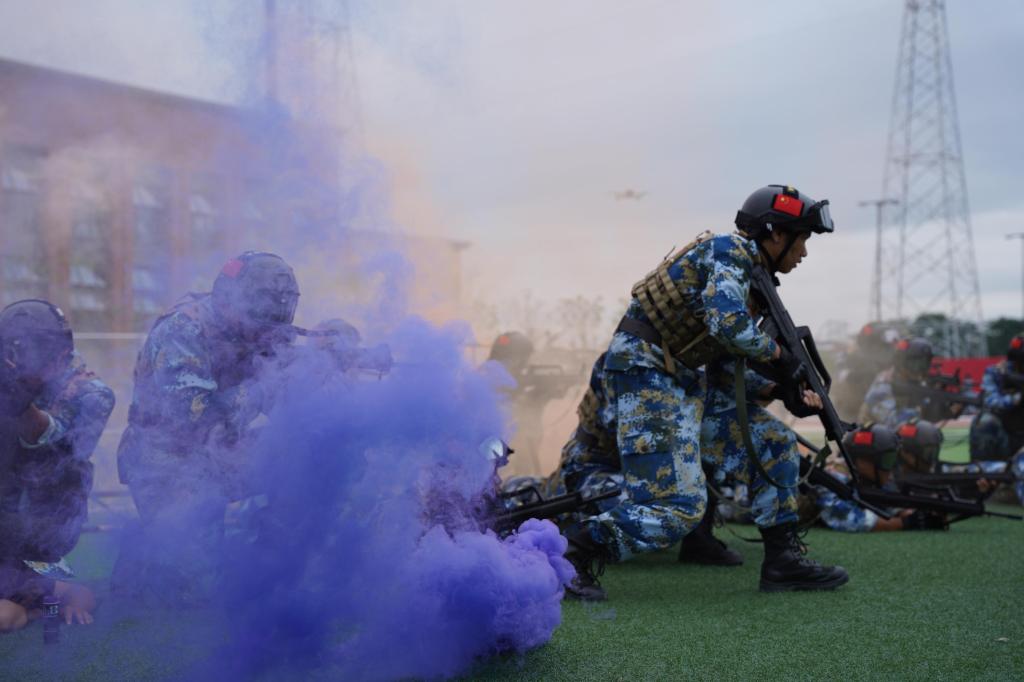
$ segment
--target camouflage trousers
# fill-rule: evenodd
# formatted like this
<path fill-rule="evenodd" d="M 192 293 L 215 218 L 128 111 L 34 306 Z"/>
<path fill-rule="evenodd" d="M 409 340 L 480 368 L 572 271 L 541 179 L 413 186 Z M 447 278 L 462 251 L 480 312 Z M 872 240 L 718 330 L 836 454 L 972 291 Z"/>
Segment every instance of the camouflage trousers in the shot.
<path fill-rule="evenodd" d="M 716 481 L 729 477 L 749 484 L 754 518 L 759 526 L 768 527 L 797 520 L 796 489 L 770 486 L 749 461 L 743 442 L 734 404 L 712 399 L 713 411 L 705 412 L 709 397 L 701 383 L 684 388 L 662 371 L 636 367 L 627 372 L 608 372 L 609 395 L 614 395 L 619 456 L 617 467 L 607 458 L 593 457 L 577 432 L 563 450 L 563 466 L 558 475 L 563 489 L 568 478 L 573 489 L 616 482 L 621 478 L 623 493 L 618 500 L 606 501 L 600 513 L 578 522 L 594 541 L 606 548 L 611 560 L 622 560 L 636 554 L 667 548 L 680 540 L 698 524 L 704 515 L 708 492 L 702 462 L 715 471 Z M 765 410 L 751 404 L 748 414 L 753 445 L 765 470 L 779 483 L 794 485 L 798 475 L 798 453 L 794 434 Z"/>
<path fill-rule="evenodd" d="M 1005 427 L 1002 420 L 996 415 L 989 412 L 981 412 L 971 421 L 969 436 L 970 457 L 972 461 L 980 461 L 991 460 L 1006 461 L 1024 446 L 1024 438 L 1019 434 L 1011 434 Z"/>

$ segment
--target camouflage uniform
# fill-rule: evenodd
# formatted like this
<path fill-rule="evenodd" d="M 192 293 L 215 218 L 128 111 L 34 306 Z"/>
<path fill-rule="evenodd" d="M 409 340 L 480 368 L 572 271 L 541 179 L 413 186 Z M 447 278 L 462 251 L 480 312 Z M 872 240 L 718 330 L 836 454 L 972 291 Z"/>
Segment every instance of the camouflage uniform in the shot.
<path fill-rule="evenodd" d="M 216 570 L 212 562 L 223 533 L 223 520 L 226 503 L 246 496 L 250 491 L 243 452 L 251 421 L 264 411 L 264 396 L 253 380 L 261 357 L 250 347 L 225 334 L 215 314 L 210 295 L 190 297 L 155 322 L 139 354 L 135 370 L 133 400 L 118 452 L 119 479 L 129 487 L 141 519 L 139 539 L 125 543 L 113 580 L 115 588 L 133 590 L 137 580 L 159 576 L 158 591 L 181 591 L 186 601 Z"/>
<path fill-rule="evenodd" d="M 919 405 L 912 405 L 906 404 L 897 398 L 893 390 L 894 368 L 890 368 L 878 374 L 868 390 L 857 421 L 879 423 L 894 428 L 898 425 L 912 419 L 921 418 L 921 409 Z"/>
<path fill-rule="evenodd" d="M 972 421 L 970 429 L 970 451 L 972 460 L 978 461 L 987 460 L 1005 461 L 1024 447 L 1024 408 L 1021 404 L 1021 391 L 1007 384 L 1004 377 L 1010 369 L 1006 360 L 985 369 L 981 386 L 983 399 L 983 409 Z"/>
<path fill-rule="evenodd" d="M 89 461 L 115 404 L 114 392 L 86 368 L 80 357 L 73 355 L 70 366 L 60 377 L 50 382 L 33 402 L 50 417 L 48 427 L 35 444 L 27 444 L 9 432 L 0 438 L 0 598 L 11 596 L 29 584 L 46 591 L 38 576 L 74 548 L 87 515 L 87 503 L 92 484 L 93 464 Z M 29 569 L 24 561 L 42 562 L 37 573 Z"/>
<path fill-rule="evenodd" d="M 879 518 L 877 514 L 850 501 L 839 498 L 836 494 L 821 486 L 812 486 L 813 491 L 809 496 L 818 514 L 819 520 L 832 530 L 855 533 L 872 531 L 878 523 Z M 829 473 L 842 482 L 850 483 L 850 476 L 829 466 Z"/>
<path fill-rule="evenodd" d="M 624 499 L 612 503 L 600 514 L 579 520 L 580 528 L 615 560 L 670 546 L 696 527 L 704 513 L 707 493 L 701 458 L 724 475 L 730 473 L 752 483 L 759 508 L 758 523 L 769 526 L 796 520 L 796 504 L 792 494 L 775 491 L 750 470 L 736 420 L 734 397 L 729 386 L 714 386 L 709 396 L 708 378 L 728 373 L 729 364 L 712 363 L 707 372 L 676 363 L 670 372 L 661 348 L 629 333 L 618 331 L 592 370 L 587 400 L 593 404 L 594 422 L 583 419 L 564 449 L 558 476 L 562 488 L 574 490 L 621 475 L 624 480 Z M 672 264 L 668 275 L 685 287 L 684 297 L 705 311 L 704 321 L 712 338 L 729 354 L 770 362 L 777 344 L 757 329 L 748 308 L 749 274 L 760 257 L 756 243 L 737 234 L 715 236 L 697 245 Z M 797 469 L 795 437 L 762 409 L 750 406 L 751 437 L 766 469 L 781 483 L 796 483 Z M 625 317 L 643 322 L 647 320 L 641 304 L 634 298 Z M 751 389 L 763 385 L 751 376 Z"/>

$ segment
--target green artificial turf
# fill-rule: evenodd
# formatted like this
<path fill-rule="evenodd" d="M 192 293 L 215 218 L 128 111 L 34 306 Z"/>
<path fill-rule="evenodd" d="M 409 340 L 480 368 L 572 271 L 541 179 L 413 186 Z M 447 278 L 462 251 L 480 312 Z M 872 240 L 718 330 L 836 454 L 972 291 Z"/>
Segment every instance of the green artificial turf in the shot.
<path fill-rule="evenodd" d="M 957 524 L 948 532 L 845 534 L 815 528 L 807 535 L 812 557 L 844 565 L 851 574 L 851 583 L 831 593 L 761 594 L 756 590 L 761 549 L 722 530 L 717 533 L 745 556 L 744 567 L 712 568 L 677 564 L 676 549 L 609 567 L 602 580 L 611 597 L 603 604 L 565 603 L 562 624 L 548 644 L 526 654 L 479 663 L 466 680 L 700 680 L 823 679 L 1024 680 L 1024 522 L 976 517 Z M 115 611 L 109 601 L 98 611 L 96 626 L 64 628 L 60 646 L 44 648 L 39 624 L 0 638 L 0 680 L 126 680 L 179 679 L 223 641 L 222 615 L 210 612 L 169 613 Z M 94 586 L 102 598 L 116 551 L 115 534 L 86 534 L 69 559 L 82 580 Z M 966 444 L 943 450 L 944 461 L 966 460 Z M 754 538 L 755 528 L 730 525 L 731 532 Z M 947 445 L 955 445 L 967 432 L 947 434 Z M 1020 507 L 992 506 L 993 510 L 1021 514 Z M 316 679 L 334 679 L 328 672 Z"/>
<path fill-rule="evenodd" d="M 812 556 L 843 564 L 852 576 L 849 584 L 830 593 L 761 594 L 756 590 L 761 548 L 719 531 L 747 560 L 740 568 L 712 568 L 677 564 L 673 550 L 607 568 L 603 581 L 611 598 L 601 605 L 565 603 L 562 625 L 548 645 L 526 654 L 480 664 L 468 679 L 497 680 L 856 679 L 1024 680 L 1024 522 L 973 518 L 955 525 L 949 532 L 849 535 L 814 529 L 808 535 Z M 125 615 L 102 608 L 96 626 L 63 628 L 63 642 L 52 652 L 43 647 L 39 625 L 0 638 L 1 679 L 50 680 L 57 669 L 62 680 L 176 679 L 223 640 L 209 613 Z M 88 535 L 71 557 L 72 565 L 89 568 L 83 577 L 99 579 L 109 565 L 112 535 Z M 747 536 L 757 535 L 750 526 L 733 526 L 734 532 Z M 1020 512 L 1019 508 L 999 506 L 999 511 Z"/>
<path fill-rule="evenodd" d="M 966 463 L 970 461 L 968 442 L 968 428 L 943 428 L 944 440 L 940 457 L 941 461 L 952 463 Z"/>
<path fill-rule="evenodd" d="M 730 545 L 742 552 L 747 562 L 737 569 L 679 565 L 672 551 L 609 567 L 602 581 L 611 596 L 603 605 L 566 604 L 563 624 L 548 645 L 525 656 L 481 665 L 471 680 L 701 680 L 820 679 L 875 680 L 889 678 L 932 680 L 1024 680 L 1024 522 L 972 518 L 954 526 L 950 532 L 847 534 L 815 529 L 808 534 L 811 556 L 843 565 L 851 575 L 850 583 L 834 592 L 765 594 L 756 591 L 761 548 L 720 532 Z M 753 528 L 738 526 L 736 532 L 752 537 Z M 1012 507 L 998 507 L 1004 511 L 1021 511 Z"/>

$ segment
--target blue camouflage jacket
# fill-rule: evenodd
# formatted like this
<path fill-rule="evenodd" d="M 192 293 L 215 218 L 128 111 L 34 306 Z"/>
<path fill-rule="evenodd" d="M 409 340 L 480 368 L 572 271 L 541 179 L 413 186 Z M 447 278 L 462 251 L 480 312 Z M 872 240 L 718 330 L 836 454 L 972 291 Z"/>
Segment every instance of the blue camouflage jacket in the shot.
<path fill-rule="evenodd" d="M 1004 360 L 986 368 L 984 372 L 981 387 L 984 408 L 1001 415 L 1021 405 L 1021 389 L 1008 385 L 1006 375 L 1010 370 L 1008 361 Z"/>
<path fill-rule="evenodd" d="M 263 357 L 250 346 L 235 339 L 220 326 L 209 295 L 199 295 L 185 300 L 155 322 L 138 356 L 134 376 L 133 401 L 129 412 L 127 428 L 119 445 L 118 460 L 120 480 L 126 484 L 149 477 L 186 476 L 209 478 L 228 484 L 235 473 L 224 468 L 231 465 L 217 454 L 230 449 L 244 436 L 251 421 L 263 411 L 263 391 L 254 379 Z"/>
<path fill-rule="evenodd" d="M 93 465 L 89 461 L 115 405 L 114 392 L 89 370 L 79 356 L 74 355 L 68 369 L 58 378 L 47 385 L 33 403 L 49 416 L 49 426 L 35 443 L 27 443 L 0 427 L 0 561 L 19 559 L 49 562 L 57 561 L 75 546 L 87 514 L 87 500 L 91 490 Z"/>
<path fill-rule="evenodd" d="M 830 529 L 845 532 L 868 532 L 874 529 L 878 522 L 879 517 L 873 512 L 865 509 L 850 501 L 841 499 L 833 492 L 821 486 L 813 486 L 814 490 L 813 501 L 819 512 L 821 521 Z M 829 467 L 829 473 L 844 483 L 849 483 L 850 477 L 844 473 Z"/>

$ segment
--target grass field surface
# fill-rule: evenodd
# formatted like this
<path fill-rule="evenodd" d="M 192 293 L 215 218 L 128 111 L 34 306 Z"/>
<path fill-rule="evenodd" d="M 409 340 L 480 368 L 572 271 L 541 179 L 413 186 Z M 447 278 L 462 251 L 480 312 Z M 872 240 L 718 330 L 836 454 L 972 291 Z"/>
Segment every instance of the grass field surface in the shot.
<path fill-rule="evenodd" d="M 609 567 L 602 580 L 611 597 L 603 604 L 564 603 L 563 622 L 548 645 L 523 655 L 482 661 L 465 680 L 711 680 L 816 679 L 1024 680 L 1024 522 L 976 517 L 954 525 L 950 531 L 851 535 L 814 528 L 806 538 L 814 558 L 843 565 L 851 575 L 850 583 L 831 593 L 760 594 L 756 589 L 762 548 L 731 535 L 757 536 L 753 526 L 732 526 L 717 533 L 745 556 L 746 565 L 736 568 L 701 567 L 677 564 L 675 549 Z M 98 610 L 96 626 L 62 628 L 62 644 L 44 648 L 39 624 L 0 638 L 0 680 L 122 680 L 183 679 L 191 664 L 211 654 L 222 640 L 221 614 L 210 612 L 175 614 L 126 612 L 108 601 Z M 68 560 L 103 597 L 116 548 L 114 534 L 87 534 Z M 1020 513 L 1020 507 L 992 506 L 994 510 Z M 960 459 L 956 451 L 942 454 L 946 460 Z M 315 679 L 335 679 L 327 669 Z M 272 679 L 311 679 L 286 675 Z"/>

